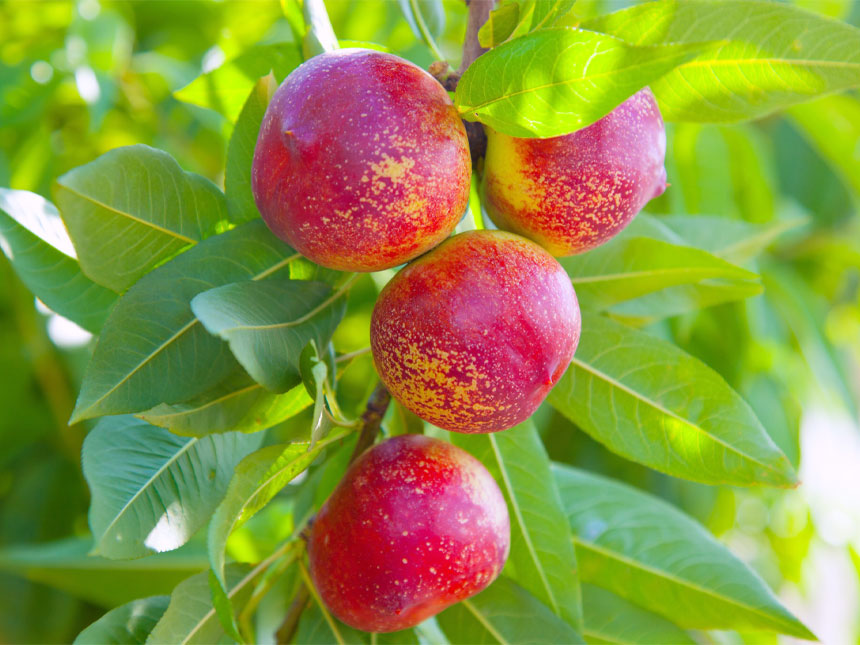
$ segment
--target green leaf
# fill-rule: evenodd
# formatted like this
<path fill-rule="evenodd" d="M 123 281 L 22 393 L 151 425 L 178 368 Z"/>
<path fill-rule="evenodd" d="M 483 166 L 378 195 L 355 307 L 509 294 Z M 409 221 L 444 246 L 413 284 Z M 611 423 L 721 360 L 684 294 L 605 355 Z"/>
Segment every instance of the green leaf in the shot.
<path fill-rule="evenodd" d="M 147 643 L 156 644 L 165 643 L 210 645 L 221 641 L 224 631 L 213 606 L 209 584 L 209 571 L 205 571 L 187 579 L 179 584 L 171 595 L 170 602 L 166 611 L 149 636 Z M 229 591 L 227 595 L 235 607 L 242 607 L 249 598 L 255 581 L 261 572 L 261 567 L 252 569 L 246 565 L 232 564 L 227 567 L 226 576 Z"/>
<path fill-rule="evenodd" d="M 818 385 L 837 394 L 851 417 L 856 420 L 860 415 L 855 398 L 854 384 L 842 357 L 824 333 L 826 303 L 789 267 L 770 264 L 763 273 L 767 298 L 779 312 L 799 344 L 801 352 Z"/>
<path fill-rule="evenodd" d="M 233 354 L 255 380 L 271 390 L 282 392 L 300 383 L 299 360 L 302 350 L 309 341 L 315 340 L 317 347 L 326 347 L 345 312 L 346 302 L 340 292 L 333 292 L 329 285 L 319 282 L 279 279 L 262 282 L 249 281 L 225 285 L 199 294 L 191 302 L 192 310 L 208 331 L 228 341 Z"/>
<path fill-rule="evenodd" d="M 295 643 L 305 645 L 329 645 L 336 644 L 341 645 L 370 643 L 368 635 L 350 627 L 328 614 L 324 614 L 318 603 L 313 602 L 302 614 L 294 640 Z M 415 642 L 407 639 L 403 643 Z M 398 634 L 402 632 L 394 632 Z"/>
<path fill-rule="evenodd" d="M 811 103 L 794 106 L 788 112 L 789 118 L 852 189 L 856 198 L 860 199 L 860 157 L 857 153 L 857 143 L 860 139 L 860 100 L 850 95 L 836 95 L 823 98 Z"/>
<path fill-rule="evenodd" d="M 582 625 L 579 585 L 574 551 L 567 543 L 570 536 L 565 529 L 563 507 L 550 473 L 550 462 L 539 436 L 533 424 L 529 421 L 503 432 L 488 434 L 468 434 L 451 433 L 451 441 L 472 454 L 484 464 L 500 486 L 508 505 L 511 519 L 511 551 L 504 573 L 521 585 L 557 615 L 575 627 Z"/>
<path fill-rule="evenodd" d="M 568 28 L 554 28 L 539 31 L 508 42 L 482 55 L 468 69 L 458 84 L 454 100 L 462 116 L 470 120 L 477 120 L 503 133 L 518 137 L 548 137 L 566 134 L 595 122 L 637 91 L 702 50 L 702 45 L 669 45 L 636 47 L 602 34 Z"/>
<path fill-rule="evenodd" d="M 607 478 L 555 463 L 553 470 L 573 533 L 584 580 L 604 587 L 644 608 L 664 616 L 683 627 L 698 629 L 768 629 L 804 638 L 815 637 L 780 604 L 763 581 L 700 525 L 664 501 Z"/>
<path fill-rule="evenodd" d="M 28 289 L 48 307 L 92 332 L 97 333 L 117 298 L 117 294 L 93 282 L 81 272 L 72 243 L 55 207 L 41 196 L 30 192 L 0 188 L 0 247 Z"/>
<path fill-rule="evenodd" d="M 193 542 L 173 552 L 154 555 L 145 559 L 116 561 L 90 555 L 93 541 L 89 538 L 70 538 L 58 541 L 29 545 L 10 546 L 0 550 L 0 571 L 19 575 L 36 582 L 60 589 L 72 595 L 104 607 L 114 607 L 141 597 L 169 593 L 181 580 L 207 567 L 206 552 Z"/>
<path fill-rule="evenodd" d="M 256 45 L 246 50 L 238 57 L 227 62 L 216 69 L 201 76 L 173 94 L 180 100 L 214 110 L 233 122 L 237 120 L 250 93 L 260 79 L 271 72 L 279 83 L 297 66 L 303 61 L 297 43 L 281 42 L 276 44 Z"/>
<path fill-rule="evenodd" d="M 225 549 L 227 541 L 233 530 L 246 521 L 262 508 L 288 483 L 307 468 L 327 446 L 342 439 L 349 431 L 342 430 L 319 442 L 312 448 L 306 443 L 268 446 L 248 455 L 236 467 L 228 489 L 212 518 L 208 533 L 208 549 L 212 569 L 220 583 L 224 586 Z"/>
<path fill-rule="evenodd" d="M 662 617 L 642 609 L 626 600 L 605 589 L 588 584 L 582 584 L 584 624 L 583 634 L 588 643 L 617 643 L 623 645 L 629 643 L 661 645 L 669 644 L 676 645 L 686 644 L 693 645 L 697 642 L 676 625 Z"/>
<path fill-rule="evenodd" d="M 260 217 L 251 189 L 251 177 L 253 157 L 259 130 L 267 107 L 277 87 L 277 82 L 273 74 L 270 73 L 257 82 L 246 101 L 237 120 L 228 144 L 225 177 L 225 191 L 228 211 L 231 221 L 238 223 Z"/>
<path fill-rule="evenodd" d="M 530 27 L 530 31 L 535 31 L 541 29 L 546 29 L 555 26 L 560 19 L 566 16 L 573 10 L 576 0 L 537 0 L 535 4 Z"/>
<path fill-rule="evenodd" d="M 781 3 L 744 0 L 685 0 L 646 3 L 589 21 L 583 27 L 616 36 L 636 46 L 725 40 L 719 47 L 709 49 L 651 84 L 666 120 L 708 122 L 728 122 L 759 117 L 819 95 L 860 85 L 860 29 Z"/>
<path fill-rule="evenodd" d="M 87 435 L 82 452 L 83 471 L 92 495 L 89 518 L 95 538 L 94 552 L 112 559 L 135 558 L 178 548 L 206 523 L 226 491 L 235 466 L 242 458 L 260 445 L 263 436 L 228 433 L 199 438 L 182 438 L 132 417 L 111 417 L 103 420 Z"/>
<path fill-rule="evenodd" d="M 255 381 L 238 365 L 232 374 L 210 390 L 184 403 L 162 404 L 136 416 L 154 425 L 167 428 L 174 434 L 201 437 L 209 434 L 233 431 L 250 433 L 266 429 L 293 417 L 311 404 L 311 400 L 301 384 L 282 394 L 274 394 Z"/>
<path fill-rule="evenodd" d="M 424 38 L 419 27 L 419 21 L 423 22 L 431 36 L 438 37 L 445 31 L 445 14 L 443 5 L 441 0 L 398 0 L 400 8 L 415 37 L 420 40 Z"/>
<path fill-rule="evenodd" d="M 808 218 L 796 217 L 759 224 L 719 216 L 697 215 L 671 215 L 656 217 L 639 214 L 628 230 L 678 244 L 699 248 L 725 260 L 738 264 L 746 262 L 758 255 L 783 234 L 806 223 Z M 639 224 L 652 227 L 653 234 L 646 234 Z"/>
<path fill-rule="evenodd" d="M 603 309 L 666 288 L 683 284 L 694 284 L 706 280 L 716 280 L 749 281 L 757 278 L 756 274 L 729 263 L 705 251 L 650 238 L 625 235 L 585 254 L 559 259 L 562 265 L 570 276 L 578 297 L 584 306 L 596 309 Z"/>
<path fill-rule="evenodd" d="M 306 30 L 303 41 L 302 52 L 305 60 L 321 53 L 334 51 L 339 48 L 338 42 L 332 26 L 323 0 L 303 0 L 302 9 Z"/>
<path fill-rule="evenodd" d="M 478 595 L 463 601 L 436 616 L 440 626 L 451 645 L 516 644 L 563 644 L 584 643 L 582 637 L 569 625 L 560 619 L 543 604 L 517 584 L 503 576 Z"/>
<path fill-rule="evenodd" d="M 212 388 L 238 367 L 226 343 L 206 332 L 191 310 L 190 301 L 197 294 L 212 288 L 242 280 L 260 280 L 273 276 L 286 275 L 291 261 L 299 256 L 272 235 L 261 220 L 255 220 L 207 240 L 150 273 L 124 295 L 116 305 L 104 327 L 87 369 L 71 422 L 102 415 L 142 412 L 162 403 L 175 403 L 189 400 Z"/>
<path fill-rule="evenodd" d="M 787 458 L 776 447 L 749 406 L 715 371 L 670 343 L 599 316 L 583 311 L 582 337 L 570 368 L 549 395 L 548 402 L 583 430 L 617 454 L 674 476 L 712 484 L 792 486 L 796 484 L 796 477 Z"/>
<path fill-rule="evenodd" d="M 159 595 L 132 601 L 108 612 L 81 632 L 74 641 L 74 645 L 118 645 L 133 644 L 142 645 L 167 608 L 170 598 L 166 595 Z"/>
<path fill-rule="evenodd" d="M 491 11 L 488 20 L 480 29 L 478 33 L 478 37 L 480 45 L 485 48 L 493 48 L 498 46 L 507 40 L 514 31 L 519 23 L 520 15 L 520 4 L 517 2 L 509 2 Z"/>
<path fill-rule="evenodd" d="M 94 281 L 115 291 L 122 292 L 160 263 L 215 232 L 218 225 L 226 219 L 226 203 L 223 193 L 207 179 L 192 173 L 184 172 L 172 157 L 165 152 L 143 145 L 115 148 L 96 159 L 61 176 L 54 186 L 55 199 L 75 246 L 82 270 Z"/>

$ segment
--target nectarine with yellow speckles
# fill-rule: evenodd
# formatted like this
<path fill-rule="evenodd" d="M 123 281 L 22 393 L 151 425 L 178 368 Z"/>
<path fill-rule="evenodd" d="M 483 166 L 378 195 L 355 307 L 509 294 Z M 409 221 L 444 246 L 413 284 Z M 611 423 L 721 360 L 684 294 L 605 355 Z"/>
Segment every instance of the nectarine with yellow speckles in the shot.
<path fill-rule="evenodd" d="M 401 435 L 374 446 L 355 461 L 319 512 L 311 527 L 308 543 L 310 574 L 321 598 L 334 615 L 350 626 L 370 632 L 389 632 L 409 628 L 451 605 L 483 590 L 500 574 L 509 552 L 510 534 L 508 511 L 499 487 L 484 466 L 467 452 L 448 443 L 420 435 Z"/>
<path fill-rule="evenodd" d="M 556 259 L 532 241 L 504 231 L 473 231 L 454 236 L 401 270 L 383 289 L 373 311 L 370 336 L 373 359 L 382 381 L 402 404 L 423 419 L 444 429 L 467 433 L 483 433 L 503 430 L 524 421 L 533 413 L 569 365 L 579 340 L 582 320 L 572 283 Z"/>
<path fill-rule="evenodd" d="M 312 57 L 291 73 L 275 93 L 262 121 L 252 164 L 252 189 L 257 207 L 273 232 L 315 263 L 338 270 L 375 271 L 399 265 L 431 249 L 449 235 L 465 211 L 471 178 L 471 161 L 465 129 L 446 91 L 433 77 L 415 65 L 391 54 L 361 49 L 344 49 Z"/>
<path fill-rule="evenodd" d="M 487 128 L 488 142 L 482 186 L 483 203 L 492 220 L 501 228 L 521 234 L 539 243 L 556 256 L 566 256 L 583 252 L 602 244 L 621 231 L 649 200 L 662 194 L 667 186 L 664 162 L 666 143 L 664 124 L 652 92 L 646 87 L 594 124 L 571 134 L 545 139 L 523 139 L 511 137 Z"/>

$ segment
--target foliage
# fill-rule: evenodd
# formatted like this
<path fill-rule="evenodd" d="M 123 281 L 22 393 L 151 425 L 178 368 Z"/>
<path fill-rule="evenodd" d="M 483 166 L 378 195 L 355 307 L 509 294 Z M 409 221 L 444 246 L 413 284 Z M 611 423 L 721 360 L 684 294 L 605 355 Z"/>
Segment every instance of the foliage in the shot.
<path fill-rule="evenodd" d="M 802 507 L 805 531 L 782 530 L 797 477 L 801 417 L 812 401 L 857 419 L 860 318 L 860 128 L 860 5 L 843 1 L 826 16 L 806 10 L 807 2 L 686 0 L 629 4 L 591 0 L 502 0 L 479 33 L 486 52 L 463 75 L 452 97 L 462 117 L 518 137 L 550 137 L 588 126 L 647 84 L 653 88 L 668 126 L 667 167 L 671 187 L 618 237 L 592 252 L 562 260 L 583 307 L 583 336 L 573 364 L 532 420 L 496 435 L 451 435 L 420 421 L 394 403 L 382 421 L 384 435 L 421 431 L 448 439 L 478 457 L 498 481 L 511 511 L 512 553 L 503 574 L 489 589 L 405 633 L 367 636 L 337 622 L 319 601 L 306 573 L 301 531 L 345 471 L 358 422 L 377 378 L 367 351 L 369 316 L 379 291 L 395 271 L 355 276 L 315 266 L 272 235 L 259 218 L 250 189 L 251 158 L 262 116 L 276 86 L 308 56 L 342 45 L 381 47 L 425 67 L 436 58 L 458 59 L 468 9 L 454 0 L 255 2 L 129 3 L 80 0 L 74 3 L 0 4 L 0 187 L 0 246 L 7 259 L 0 295 L 0 352 L 5 370 L 0 429 L 0 595 L 15 600 L 0 620 L 0 642 L 36 642 L 271 642 L 294 598 L 310 592 L 294 642 L 721 642 L 760 631 L 810 638 L 822 626 L 800 622 L 774 592 L 803 582 L 800 567 L 816 528 Z M 749 528 L 738 509 L 755 503 L 771 521 Z M 475 191 L 463 227 L 487 226 Z M 756 548 L 735 554 L 738 536 Z"/>

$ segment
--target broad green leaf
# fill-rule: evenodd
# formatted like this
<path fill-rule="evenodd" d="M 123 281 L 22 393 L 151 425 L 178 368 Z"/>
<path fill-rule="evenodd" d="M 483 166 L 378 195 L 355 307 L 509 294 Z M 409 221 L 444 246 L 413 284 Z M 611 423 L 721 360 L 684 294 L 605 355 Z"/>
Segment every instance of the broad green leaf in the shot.
<path fill-rule="evenodd" d="M 110 611 L 82 631 L 74 641 L 74 645 L 123 645 L 130 644 L 143 645 L 153 628 L 163 615 L 169 603 L 170 597 L 166 595 L 159 595 L 132 601 Z"/>
<path fill-rule="evenodd" d="M 566 16 L 573 10 L 576 0 L 536 0 L 530 27 L 530 31 L 535 31 L 541 29 L 546 29 L 555 26 L 560 19 Z"/>
<path fill-rule="evenodd" d="M 625 235 L 585 254 L 559 259 L 562 265 L 570 276 L 578 297 L 585 306 L 596 309 L 603 309 L 666 288 L 683 284 L 694 284 L 706 280 L 716 280 L 749 281 L 757 278 L 756 274 L 729 263 L 703 250 L 668 243 L 657 239 Z"/>
<path fill-rule="evenodd" d="M 856 149 L 860 139 L 860 99 L 850 95 L 836 95 L 823 98 L 811 103 L 794 106 L 788 112 L 789 118 L 852 189 L 856 198 L 860 201 L 860 155 Z"/>
<path fill-rule="evenodd" d="M 208 549 L 212 569 L 220 583 L 224 586 L 225 549 L 227 541 L 233 530 L 246 521 L 267 504 L 284 486 L 309 467 L 324 448 L 344 438 L 348 431 L 342 430 L 315 444 L 312 449 L 307 443 L 268 446 L 246 456 L 236 467 L 223 500 L 216 509 L 209 527 L 208 536 Z"/>
<path fill-rule="evenodd" d="M 359 631 L 344 624 L 329 614 L 324 614 L 317 602 L 312 602 L 310 606 L 303 612 L 297 630 L 294 641 L 303 645 L 330 645 L 334 644 L 343 645 L 358 645 L 370 642 L 370 635 Z M 411 642 L 405 639 L 405 643 Z"/>
<path fill-rule="evenodd" d="M 438 623 L 451 645 L 519 644 L 550 645 L 584 643 L 582 637 L 569 625 L 558 617 L 527 591 L 503 575 L 480 594 L 454 605 L 437 616 Z"/>
<path fill-rule="evenodd" d="M 302 52 L 305 60 L 321 53 L 334 51 L 339 48 L 338 42 L 334 32 L 323 0 L 303 0 L 302 9 L 306 30 L 302 45 Z"/>
<path fill-rule="evenodd" d="M 72 243 L 55 207 L 41 196 L 30 192 L 0 188 L 0 247 L 28 289 L 48 307 L 93 333 L 98 332 L 117 298 L 116 293 L 92 281 L 81 272 Z"/>
<path fill-rule="evenodd" d="M 631 231 L 677 244 L 699 248 L 727 261 L 739 264 L 749 261 L 764 250 L 784 233 L 797 228 L 806 223 L 807 219 L 803 217 L 795 217 L 758 224 L 724 217 L 701 215 L 670 215 L 658 217 L 639 215 L 630 227 Z M 652 227 L 653 234 L 649 234 L 640 228 L 634 228 L 637 223 Z"/>
<path fill-rule="evenodd" d="M 213 606 L 209 582 L 209 571 L 204 571 L 181 582 L 172 593 L 167 610 L 152 631 L 146 642 L 154 645 L 169 643 L 184 645 L 193 643 L 207 645 L 220 642 L 224 635 L 224 631 Z M 226 573 L 228 596 L 236 608 L 242 607 L 249 598 L 256 580 L 262 572 L 261 566 L 252 569 L 248 565 L 232 564 L 227 567 Z"/>
<path fill-rule="evenodd" d="M 470 120 L 477 120 L 505 134 L 520 137 L 548 137 L 566 134 L 595 122 L 637 91 L 703 49 L 699 44 L 636 47 L 604 34 L 567 28 L 544 29 L 510 41 L 482 55 L 468 69 L 458 84 L 455 101 L 462 116 Z"/>
<path fill-rule="evenodd" d="M 163 403 L 175 403 L 189 400 L 212 388 L 238 367 L 226 343 L 208 333 L 193 314 L 189 301 L 197 294 L 212 288 L 242 280 L 261 280 L 268 277 L 287 275 L 290 262 L 299 256 L 272 235 L 261 220 L 255 220 L 207 240 L 150 273 L 128 291 L 115 306 L 103 329 L 87 369 L 72 418 L 73 422 L 101 415 L 141 412 Z"/>
<path fill-rule="evenodd" d="M 422 30 L 419 24 L 423 22 L 423 26 L 432 37 L 439 37 L 445 30 L 445 14 L 442 0 L 398 0 L 400 8 L 415 37 L 419 40 L 423 39 Z"/>
<path fill-rule="evenodd" d="M 271 72 L 279 83 L 302 61 L 301 53 L 296 43 L 288 42 L 281 42 L 276 44 L 256 45 L 250 48 L 237 57 L 225 63 L 213 71 L 204 74 L 173 94 L 183 101 L 214 110 L 233 122 L 237 120 L 248 97 L 258 80 Z"/>
<path fill-rule="evenodd" d="M 299 385 L 282 394 L 274 394 L 255 381 L 238 365 L 236 369 L 223 381 L 210 390 L 184 403 L 162 404 L 136 416 L 154 425 L 167 428 L 174 434 L 200 437 L 210 434 L 230 431 L 255 432 L 271 427 L 296 415 L 312 403 L 303 386 Z"/>
<path fill-rule="evenodd" d="M 483 48 L 493 48 L 498 46 L 508 39 L 514 31 L 519 23 L 520 17 L 520 3 L 516 2 L 508 2 L 491 11 L 488 20 L 480 29 L 478 33 L 479 42 Z"/>
<path fill-rule="evenodd" d="M 55 200 L 75 246 L 82 271 L 97 283 L 119 292 L 123 291 L 160 263 L 213 233 L 226 218 L 226 203 L 223 193 L 208 180 L 198 175 L 183 171 L 173 158 L 164 152 L 142 144 L 113 149 L 93 161 L 61 176 L 54 186 Z"/>
<path fill-rule="evenodd" d="M 710 484 L 794 486 L 797 480 L 789 462 L 773 443 L 747 403 L 712 369 L 670 343 L 594 314 L 583 312 L 582 337 L 570 368 L 548 396 L 549 403 L 583 430 L 617 454 L 674 476 Z"/>
<path fill-rule="evenodd" d="M 781 315 L 799 344 L 802 355 L 819 385 L 839 396 L 851 417 L 857 419 L 860 415 L 855 398 L 853 381 L 842 357 L 824 333 L 825 304 L 820 296 L 812 291 L 808 285 L 789 267 L 770 264 L 763 273 L 767 298 Z"/>
<path fill-rule="evenodd" d="M 637 46 L 722 40 L 721 46 L 707 50 L 651 84 L 667 120 L 707 122 L 727 122 L 755 118 L 823 94 L 860 86 L 860 29 L 782 3 L 745 0 L 675 0 L 646 3 L 586 22 L 584 27 L 616 36 Z"/>
<path fill-rule="evenodd" d="M 666 502 L 608 478 L 555 463 L 553 470 L 573 533 L 581 563 L 583 580 L 604 587 L 644 608 L 666 617 L 684 628 L 703 629 L 768 629 L 803 638 L 813 638 L 812 634 L 781 605 L 763 581 L 699 524 Z"/>
<path fill-rule="evenodd" d="M 64 591 L 74 596 L 104 607 L 114 607 L 141 597 L 168 593 L 182 580 L 208 566 L 205 551 L 196 543 L 188 544 L 178 550 L 141 559 L 117 561 L 91 555 L 92 542 L 91 538 L 69 538 L 60 541 L 0 548 L 0 571 L 14 574 Z"/>
<path fill-rule="evenodd" d="M 660 616 L 647 611 L 605 589 L 589 584 L 582 584 L 584 623 L 583 634 L 587 643 L 617 643 L 623 645 L 630 643 L 660 645 L 680 645 L 685 644 L 694 645 L 695 641 L 685 632 L 673 623 Z"/>
<path fill-rule="evenodd" d="M 227 490 L 234 468 L 244 456 L 259 447 L 263 436 L 228 433 L 198 438 L 179 437 L 132 417 L 111 417 L 103 420 L 87 435 L 82 452 L 83 470 L 92 494 L 89 519 L 95 539 L 94 552 L 112 559 L 135 558 L 178 548 L 206 523 Z"/>
<path fill-rule="evenodd" d="M 579 586 L 575 553 L 566 543 L 570 536 L 565 529 L 563 507 L 550 473 L 550 462 L 539 436 L 533 424 L 529 421 L 503 432 L 487 434 L 468 434 L 451 433 L 451 441 L 472 454 L 484 464 L 500 486 L 508 505 L 511 522 L 511 549 L 505 573 L 541 601 L 554 613 L 576 628 L 582 624 Z"/>
<path fill-rule="evenodd" d="M 232 222 L 242 222 L 260 217 L 251 189 L 252 162 L 258 134 L 266 109 L 277 87 L 277 82 L 273 74 L 270 73 L 257 82 L 246 101 L 236 122 L 228 144 L 225 177 L 225 192 L 229 216 Z"/>
<path fill-rule="evenodd" d="M 261 282 L 249 281 L 225 285 L 199 294 L 191 302 L 193 312 L 209 332 L 227 341 L 235 357 L 255 380 L 274 392 L 282 392 L 300 383 L 299 360 L 302 350 L 309 341 L 315 340 L 318 347 L 326 347 L 346 309 L 345 299 L 325 283 L 282 279 Z"/>

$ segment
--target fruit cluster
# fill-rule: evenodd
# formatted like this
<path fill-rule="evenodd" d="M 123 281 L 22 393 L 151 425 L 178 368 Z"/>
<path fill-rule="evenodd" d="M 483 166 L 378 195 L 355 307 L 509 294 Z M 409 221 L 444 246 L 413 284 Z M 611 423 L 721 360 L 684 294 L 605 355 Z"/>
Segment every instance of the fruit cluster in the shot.
<path fill-rule="evenodd" d="M 374 308 L 370 331 L 373 359 L 380 378 L 395 398 L 421 418 L 446 430 L 467 433 L 499 432 L 528 419 L 568 367 L 579 341 L 581 322 L 577 299 L 569 278 L 554 256 L 576 254 L 597 246 L 622 230 L 645 203 L 665 190 L 665 133 L 656 101 L 646 87 L 595 124 L 572 134 L 548 139 L 517 139 L 490 130 L 481 186 L 483 205 L 500 230 L 479 230 L 449 236 L 467 208 L 472 170 L 465 128 L 446 91 L 431 75 L 399 57 L 370 50 L 347 49 L 314 57 L 295 70 L 276 91 L 264 117 L 254 155 L 252 185 L 257 206 L 271 230 L 317 264 L 338 270 L 377 271 L 410 262 L 383 289 Z M 351 467 L 314 520 L 308 543 L 311 575 L 323 601 L 339 619 L 362 630 L 384 632 L 407 628 L 484 589 L 501 571 L 509 550 L 509 520 L 504 498 L 489 472 L 473 456 L 450 444 L 415 434 L 391 438 L 366 451 Z"/>

